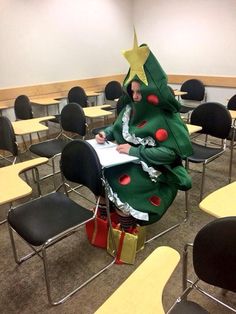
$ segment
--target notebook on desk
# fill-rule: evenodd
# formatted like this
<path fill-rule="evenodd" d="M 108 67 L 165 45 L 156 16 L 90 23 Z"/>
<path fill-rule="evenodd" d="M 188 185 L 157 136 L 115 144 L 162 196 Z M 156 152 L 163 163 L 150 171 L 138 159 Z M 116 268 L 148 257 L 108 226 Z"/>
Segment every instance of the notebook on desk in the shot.
<path fill-rule="evenodd" d="M 95 139 L 90 139 L 92 140 L 87 140 L 88 143 L 92 145 L 96 152 L 99 158 L 100 162 L 103 167 L 109 167 L 129 162 L 134 161 L 139 159 L 136 157 L 125 154 L 120 153 L 116 150 L 117 144 L 113 143 L 109 141 L 104 143 L 105 144 L 98 144 Z"/>

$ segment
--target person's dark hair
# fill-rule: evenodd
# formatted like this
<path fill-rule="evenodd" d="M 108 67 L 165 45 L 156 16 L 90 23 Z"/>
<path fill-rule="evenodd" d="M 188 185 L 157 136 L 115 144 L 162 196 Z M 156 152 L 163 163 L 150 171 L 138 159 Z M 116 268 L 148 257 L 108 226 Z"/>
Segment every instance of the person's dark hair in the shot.
<path fill-rule="evenodd" d="M 130 82 L 127 86 L 127 92 L 130 98 L 133 99 L 133 93 L 131 89 L 131 86 L 132 82 L 136 82 L 140 84 L 142 83 L 137 79 L 134 79 L 131 81 Z"/>

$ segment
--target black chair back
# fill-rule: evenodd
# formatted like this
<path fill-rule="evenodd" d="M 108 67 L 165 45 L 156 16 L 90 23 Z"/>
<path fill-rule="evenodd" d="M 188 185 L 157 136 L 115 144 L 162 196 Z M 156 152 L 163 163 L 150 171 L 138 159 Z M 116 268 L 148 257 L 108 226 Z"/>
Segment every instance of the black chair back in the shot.
<path fill-rule="evenodd" d="M 86 187 L 97 196 L 103 195 L 102 174 L 102 169 L 97 154 L 93 148 L 88 142 L 81 140 L 75 140 L 68 143 L 62 151 L 60 164 L 61 170 L 65 178 L 70 181 L 76 183 L 81 184 Z"/>
<path fill-rule="evenodd" d="M 86 118 L 83 109 L 79 104 L 75 103 L 69 103 L 62 109 L 61 114 L 61 125 L 63 129 L 64 130 L 70 132 L 76 133 L 82 136 L 86 136 Z"/>
<path fill-rule="evenodd" d="M 190 119 L 190 123 L 196 125 L 202 126 L 202 130 L 198 133 L 203 133 L 222 139 L 226 139 L 230 131 L 231 127 L 231 122 L 232 120 L 229 112 L 226 107 L 219 103 L 213 102 L 207 102 L 200 105 L 194 109 L 191 115 Z"/>
<path fill-rule="evenodd" d="M 235 248 L 236 230 L 236 216 L 232 217 L 227 217 L 214 220 L 200 230 L 195 238 L 193 248 L 193 265 L 198 278 L 212 285 L 231 291 L 236 292 L 236 273 L 235 269 L 236 265 L 236 252 Z"/>
<path fill-rule="evenodd" d="M 17 120 L 22 120 L 29 119 L 33 118 L 33 114 L 31 104 L 29 98 L 25 95 L 19 95 L 15 100 L 14 107 L 15 115 Z"/>
<path fill-rule="evenodd" d="M 83 88 L 79 86 L 75 86 L 70 89 L 68 93 L 68 103 L 76 103 L 80 105 L 82 107 L 88 107 L 87 96 Z"/>
<path fill-rule="evenodd" d="M 227 105 L 227 109 L 230 110 L 236 110 L 236 94 L 230 98 Z"/>
<path fill-rule="evenodd" d="M 18 154 L 18 146 L 17 146 L 15 134 L 11 123 L 9 119 L 8 118 L 4 116 L 0 116 L 0 148 L 1 150 L 5 150 L 11 152 L 13 156 L 17 156 Z"/>
<path fill-rule="evenodd" d="M 115 81 L 111 81 L 107 83 L 105 87 L 105 98 L 108 100 L 114 100 L 119 98 L 122 94 L 122 87 L 120 83 L 121 82 Z"/>
<path fill-rule="evenodd" d="M 188 93 L 186 95 L 182 95 L 181 98 L 187 100 L 191 100 L 200 101 L 204 100 L 205 94 L 205 87 L 203 83 L 199 80 L 195 79 L 191 79 L 184 82 L 179 90 L 184 91 Z"/>

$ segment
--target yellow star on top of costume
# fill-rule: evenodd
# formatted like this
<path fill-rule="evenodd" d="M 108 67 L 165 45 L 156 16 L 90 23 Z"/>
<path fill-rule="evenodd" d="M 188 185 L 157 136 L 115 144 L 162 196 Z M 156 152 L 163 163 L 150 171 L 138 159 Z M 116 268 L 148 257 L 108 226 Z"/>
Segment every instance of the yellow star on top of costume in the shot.
<path fill-rule="evenodd" d="M 143 66 L 145 63 L 149 55 L 150 51 L 148 47 L 146 46 L 139 47 L 138 45 L 136 33 L 134 30 L 134 42 L 133 49 L 131 50 L 127 50 L 123 52 L 124 57 L 126 58 L 130 65 L 130 71 L 129 76 L 125 83 L 127 83 L 133 79 L 136 74 L 140 80 L 145 84 L 148 85 L 148 83 L 145 72 Z"/>

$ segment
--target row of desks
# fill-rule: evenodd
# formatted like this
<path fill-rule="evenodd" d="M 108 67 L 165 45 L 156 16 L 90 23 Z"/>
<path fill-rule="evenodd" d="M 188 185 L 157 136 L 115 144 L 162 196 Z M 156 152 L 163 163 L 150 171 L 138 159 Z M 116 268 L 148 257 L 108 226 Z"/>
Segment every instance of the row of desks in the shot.
<path fill-rule="evenodd" d="M 48 116 L 48 107 L 52 105 L 56 105 L 59 106 L 59 104 L 62 100 L 66 100 L 67 98 L 67 96 L 61 96 L 59 97 L 54 98 L 50 97 L 44 97 L 36 98 L 31 100 L 31 104 L 33 105 L 46 107 L 47 113 Z M 95 97 L 96 99 L 96 105 L 97 103 L 97 97 L 100 96 L 103 92 L 90 91 L 86 91 L 87 98 L 88 97 Z M 11 108 L 15 107 L 14 106 L 13 102 L 12 105 L 8 105 L 3 103 L 0 103 L 0 112 L 3 110 Z M 178 90 L 174 90 L 174 93 L 176 97 L 181 97 L 179 96 L 184 95 L 187 93 Z"/>
<path fill-rule="evenodd" d="M 36 118 L 25 120 L 23 120 L 12 122 L 13 130 L 14 128 L 15 135 L 20 135 L 20 136 L 32 133 L 34 133 L 48 130 L 48 127 L 45 125 L 41 123 L 44 122 L 54 118 L 54 116 L 47 116 L 45 117 Z M 186 124 L 187 127 L 190 135 L 201 130 L 201 127 L 196 125 Z"/>
<path fill-rule="evenodd" d="M 20 135 L 20 136 L 24 135 L 48 130 L 48 126 L 43 124 L 42 123 L 54 118 L 56 118 L 53 116 L 44 116 L 46 117 L 32 118 L 34 119 L 21 120 L 13 122 L 12 123 L 13 128 L 16 135 Z M 94 118 L 107 116 L 112 114 L 112 112 L 103 110 L 104 108 L 108 108 L 111 106 L 109 105 L 103 105 L 99 106 L 89 107 L 83 108 L 86 117 L 89 118 Z"/>

